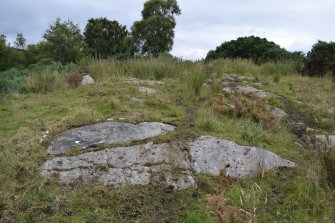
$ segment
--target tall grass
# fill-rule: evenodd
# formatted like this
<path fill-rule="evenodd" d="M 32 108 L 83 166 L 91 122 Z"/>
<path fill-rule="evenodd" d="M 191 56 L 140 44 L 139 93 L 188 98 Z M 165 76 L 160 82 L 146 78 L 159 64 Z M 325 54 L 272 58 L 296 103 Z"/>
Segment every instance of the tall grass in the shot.
<path fill-rule="evenodd" d="M 137 58 L 125 60 L 118 60 L 114 59 L 104 60 L 95 60 L 87 67 L 91 75 L 97 80 L 108 78 L 112 76 L 130 76 L 142 79 L 154 79 L 159 80 L 165 78 L 175 78 L 183 75 L 186 71 L 195 70 L 197 66 L 196 62 L 187 61 L 183 61 L 178 59 L 165 56 L 162 56 L 157 58 Z"/>

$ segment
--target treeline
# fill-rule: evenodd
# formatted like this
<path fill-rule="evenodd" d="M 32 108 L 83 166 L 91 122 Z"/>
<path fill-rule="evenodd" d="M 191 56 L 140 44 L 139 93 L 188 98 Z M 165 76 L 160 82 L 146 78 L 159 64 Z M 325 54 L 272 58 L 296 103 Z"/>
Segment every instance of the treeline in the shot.
<path fill-rule="evenodd" d="M 69 20 L 63 21 L 59 18 L 49 25 L 43 35 L 43 39 L 39 42 L 35 44 L 27 44 L 25 39 L 22 33 L 18 33 L 16 40 L 13 44 L 8 43 L 5 35 L 0 35 L 0 72 L 13 68 L 23 69 L 42 60 L 48 59 L 63 64 L 76 63 L 86 57 L 100 59 L 114 58 L 119 59 L 123 59 L 141 56 L 147 56 L 158 57 L 161 53 L 168 52 L 172 49 L 174 37 L 174 29 L 176 25 L 175 16 L 180 15 L 181 11 L 176 0 L 149 0 L 144 3 L 144 7 L 142 11 L 142 19 L 139 21 L 135 21 L 130 29 L 116 21 L 109 20 L 106 18 L 93 18 L 89 19 L 84 30 L 80 30 L 79 26 Z M 275 43 L 263 38 L 252 36 L 248 37 L 242 37 L 229 41 L 223 43 L 214 50 L 209 51 L 206 57 L 206 61 L 222 58 L 236 58 L 249 59 L 258 64 L 266 63 L 291 62 L 296 63 L 297 71 L 306 74 L 313 76 L 322 76 L 329 73 L 335 77 L 335 42 L 318 41 L 306 55 L 300 51 L 294 52 L 290 52 Z"/>
<path fill-rule="evenodd" d="M 27 67 L 30 64 L 36 63 L 42 59 L 50 58 L 63 64 L 74 62 L 78 62 L 82 58 L 87 56 L 100 59 L 113 58 L 127 58 L 140 55 L 157 57 L 160 53 L 171 51 L 173 44 L 175 23 L 175 16 L 180 14 L 181 12 L 176 0 L 149 0 L 144 3 L 144 8 L 142 11 L 142 20 L 135 21 L 129 32 L 126 26 L 120 24 L 116 21 L 112 21 L 105 18 L 95 18 L 89 19 L 83 32 L 80 30 L 79 26 L 68 20 L 63 22 L 59 17 L 48 27 L 43 35 L 43 40 L 35 44 L 27 44 L 25 39 L 22 33 L 18 33 L 14 46 L 8 43 L 5 35 L 0 35 L 0 72 L 14 67 L 19 69 Z"/>
<path fill-rule="evenodd" d="M 250 59 L 257 64 L 272 62 L 276 63 L 279 62 L 285 62 L 289 61 L 297 64 L 297 71 L 312 76 L 332 75 L 335 79 L 335 42 L 330 42 L 318 41 L 306 55 L 300 51 L 290 52 L 273 42 L 266 40 L 268 39 L 252 36 L 248 37 L 241 37 L 231 41 L 224 42 L 214 50 L 209 51 L 206 57 L 206 61 L 222 58 L 229 58 L 236 59 L 234 58 Z"/>

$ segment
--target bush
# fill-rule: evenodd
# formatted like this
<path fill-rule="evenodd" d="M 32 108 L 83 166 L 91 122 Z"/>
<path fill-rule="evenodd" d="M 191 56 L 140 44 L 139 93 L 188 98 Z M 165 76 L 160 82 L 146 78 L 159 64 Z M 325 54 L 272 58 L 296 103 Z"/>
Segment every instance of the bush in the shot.
<path fill-rule="evenodd" d="M 28 77 L 27 84 L 28 82 L 28 86 L 32 92 L 37 93 L 45 93 L 49 92 L 53 90 L 56 82 L 56 72 L 49 69 L 45 69 L 45 70 L 35 73 Z"/>
<path fill-rule="evenodd" d="M 328 148 L 324 151 L 320 152 L 322 154 L 320 155 L 323 166 L 324 171 L 323 172 L 325 183 L 327 185 L 332 188 L 335 188 L 335 152 L 333 148 Z"/>
<path fill-rule="evenodd" d="M 282 48 L 278 45 L 273 42 L 269 41 L 265 38 L 263 38 L 252 36 L 246 37 L 240 37 L 235 40 L 225 42 L 219 46 L 214 50 L 209 51 L 206 57 L 206 61 L 221 58 L 230 58 L 234 59 L 235 58 L 250 59 L 254 62 L 258 64 L 271 61 L 273 62 L 277 62 L 290 59 L 293 57 L 296 57 L 297 53 L 291 53 Z"/>
<path fill-rule="evenodd" d="M 26 79 L 28 74 L 25 70 L 21 71 L 15 68 L 8 70 L 0 73 L 0 93 L 5 93 L 10 91 L 25 92 L 27 91 L 26 83 Z"/>
<path fill-rule="evenodd" d="M 203 86 L 205 81 L 205 77 L 202 73 L 196 72 L 192 74 L 191 77 L 190 83 L 191 87 L 192 90 L 195 95 L 199 95 Z"/>
<path fill-rule="evenodd" d="M 310 52 L 308 52 L 304 62 L 304 70 L 306 74 L 313 76 L 323 76 L 328 73 L 332 74 L 334 78 L 335 76 L 335 42 L 329 42 L 329 43 L 322 41 L 318 41 L 312 48 Z"/>
<path fill-rule="evenodd" d="M 68 83 L 71 88 L 75 88 L 78 87 L 81 83 L 83 79 L 82 72 L 81 74 L 80 70 L 76 70 L 72 72 L 68 75 L 67 80 Z"/>
<path fill-rule="evenodd" d="M 242 138 L 250 143 L 255 143 L 259 141 L 262 137 L 263 135 L 262 133 L 263 127 L 262 123 L 256 123 L 251 120 L 252 119 L 248 119 L 244 121 L 243 125 L 243 129 Z"/>

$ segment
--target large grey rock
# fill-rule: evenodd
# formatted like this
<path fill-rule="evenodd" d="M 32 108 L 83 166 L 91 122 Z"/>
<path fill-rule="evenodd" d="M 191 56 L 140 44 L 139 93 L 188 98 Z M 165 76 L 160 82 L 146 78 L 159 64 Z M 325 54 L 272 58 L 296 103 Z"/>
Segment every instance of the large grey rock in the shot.
<path fill-rule="evenodd" d="M 57 136 L 51 143 L 48 148 L 48 152 L 51 154 L 62 154 L 69 151 L 73 148 L 79 148 L 84 149 L 88 147 L 106 144 L 120 144 L 129 143 L 150 138 L 161 135 L 174 130 L 176 128 L 173 126 L 156 122 L 149 123 L 147 122 L 140 123 L 135 125 L 130 123 L 114 122 L 104 122 L 72 129 L 64 132 Z"/>
<path fill-rule="evenodd" d="M 249 96 L 252 96 L 258 98 L 264 99 L 270 97 L 276 97 L 276 95 L 271 93 L 260 90 L 250 86 L 238 86 L 235 88 L 236 92 Z"/>
<path fill-rule="evenodd" d="M 84 75 L 81 83 L 83 85 L 87 85 L 94 84 L 95 83 L 94 79 L 90 76 L 89 75 L 85 75 L 85 77 Z"/>
<path fill-rule="evenodd" d="M 42 167 L 42 175 L 47 176 L 53 174 L 57 175 L 61 184 L 67 184 L 79 182 L 86 183 L 98 183 L 112 185 L 116 187 L 121 187 L 127 185 L 145 185 L 149 184 L 167 186 L 177 189 L 182 189 L 195 186 L 195 182 L 191 174 L 190 167 L 190 163 L 185 153 L 179 147 L 168 144 L 156 144 L 148 143 L 144 145 L 137 145 L 129 147 L 117 147 L 94 152 L 90 152 L 70 157 L 59 157 L 46 161 Z"/>
<path fill-rule="evenodd" d="M 335 135 L 316 135 L 315 138 L 315 143 L 317 148 L 320 149 L 335 149 Z"/>
<path fill-rule="evenodd" d="M 215 175 L 219 175 L 221 170 L 224 170 L 227 176 L 239 178 L 254 176 L 261 170 L 270 170 L 277 167 L 295 167 L 294 163 L 288 160 L 284 159 L 273 153 L 256 147 L 241 146 L 232 141 L 208 136 L 204 136 L 189 144 L 190 150 L 190 154 L 192 158 L 192 166 L 197 174 L 204 173 L 209 173 Z"/>

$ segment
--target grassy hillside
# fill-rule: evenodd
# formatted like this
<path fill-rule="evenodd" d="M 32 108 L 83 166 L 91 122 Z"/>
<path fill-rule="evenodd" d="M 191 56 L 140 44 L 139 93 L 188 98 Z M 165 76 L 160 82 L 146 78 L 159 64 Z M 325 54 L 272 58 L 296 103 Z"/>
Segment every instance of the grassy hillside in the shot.
<path fill-rule="evenodd" d="M 269 113 L 259 108 L 265 101 L 246 98 L 240 95 L 230 97 L 222 93 L 222 75 L 227 72 L 246 77 L 246 84 L 254 85 L 256 81 L 263 83 L 257 87 L 284 97 L 284 101 L 273 98 L 268 99 L 269 103 L 296 113 L 319 133 L 335 134 L 334 115 L 330 110 L 335 108 L 335 86 L 330 78 L 313 78 L 302 76 L 296 73 L 296 65 L 287 63 L 256 65 L 246 60 L 216 60 L 208 63 L 183 61 L 165 56 L 156 59 L 112 60 L 97 61 L 84 59 L 80 64 L 81 69 L 89 73 L 97 81 L 94 85 L 74 87 L 69 85 L 75 74 L 71 69 L 60 69 L 50 68 L 30 73 L 25 80 L 27 93 L 10 92 L 0 97 L 0 222 L 208 222 L 335 222 L 335 180 L 330 177 L 335 170 L 335 157 L 333 152 L 324 154 L 307 145 L 302 144 L 298 134 L 291 129 L 288 121 L 273 120 Z M 131 186 L 118 190 L 103 185 L 83 185 L 59 186 L 55 178 L 43 178 L 39 175 L 41 165 L 48 157 L 46 150 L 48 144 L 56 134 L 76 126 L 105 121 L 111 118 L 125 122 L 158 121 L 177 125 L 176 131 L 155 139 L 155 142 L 179 141 L 183 143 L 198 136 L 207 135 L 217 136 L 235 141 L 240 144 L 260 147 L 276 153 L 298 164 L 295 170 L 276 170 L 261 174 L 254 178 L 238 180 L 220 176 L 201 175 L 197 177 L 198 188 L 172 192 L 169 188 L 156 188 L 148 186 Z M 153 95 L 138 93 L 137 85 L 124 80 L 131 77 L 146 80 L 161 80 L 164 84 L 155 87 L 159 92 Z M 240 105 L 233 111 L 225 109 L 228 104 Z M 144 104 L 132 101 L 133 97 L 145 99 Z"/>

